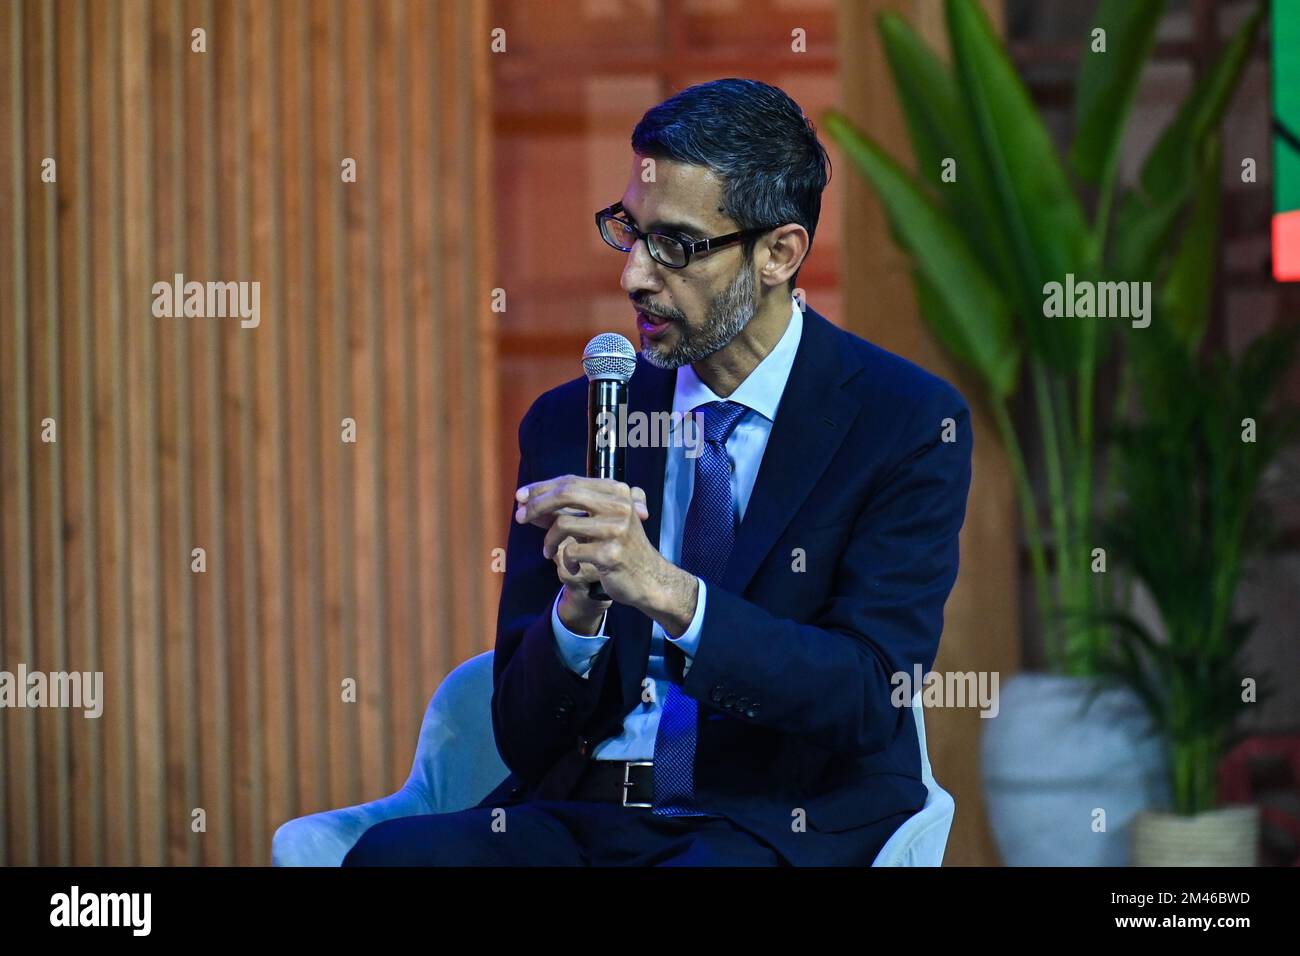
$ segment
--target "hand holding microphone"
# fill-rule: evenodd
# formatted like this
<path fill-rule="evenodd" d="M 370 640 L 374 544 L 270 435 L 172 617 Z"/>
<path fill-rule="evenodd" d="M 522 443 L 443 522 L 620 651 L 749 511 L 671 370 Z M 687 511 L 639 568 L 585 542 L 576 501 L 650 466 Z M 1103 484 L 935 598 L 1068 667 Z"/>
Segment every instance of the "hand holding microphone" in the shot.
<path fill-rule="evenodd" d="M 562 622 L 572 631 L 583 634 L 596 634 L 599 630 L 601 620 L 604 613 L 612 603 L 612 599 L 598 599 L 591 597 L 590 591 L 593 584 L 598 586 L 600 579 L 597 571 L 591 563 L 575 561 L 567 556 L 567 546 L 577 543 L 573 535 L 567 535 L 557 546 L 553 559 L 557 568 L 557 575 L 564 587 L 558 610 Z M 644 492 L 639 488 L 632 488 L 638 518 L 643 521 L 648 518 Z"/>
<path fill-rule="evenodd" d="M 516 520 L 548 528 L 544 553 L 556 561 L 558 575 L 565 586 L 560 608 L 573 620 L 596 622 L 612 600 L 633 598 L 660 557 L 640 526 L 649 516 L 644 490 L 625 484 L 626 449 L 621 442 L 623 417 L 628 406 L 628 382 L 636 368 L 636 353 L 628 339 L 615 333 L 604 333 L 592 339 L 584 351 L 583 364 L 589 382 L 588 411 L 587 478 L 570 475 L 535 483 L 519 490 Z M 613 596 L 602 588 L 600 573 L 616 575 Z"/>

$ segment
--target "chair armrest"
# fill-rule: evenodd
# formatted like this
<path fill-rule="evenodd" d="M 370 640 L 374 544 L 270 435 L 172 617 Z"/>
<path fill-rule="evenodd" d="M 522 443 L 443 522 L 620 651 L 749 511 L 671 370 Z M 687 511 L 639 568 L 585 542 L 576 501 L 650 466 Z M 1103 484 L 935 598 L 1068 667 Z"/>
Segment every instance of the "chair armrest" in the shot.
<path fill-rule="evenodd" d="M 426 797 L 409 783 L 390 796 L 356 806 L 317 813 L 291 820 L 280 826 L 274 834 L 272 848 L 272 866 L 339 866 L 348 852 L 368 828 L 386 820 L 435 812 L 428 805 Z"/>

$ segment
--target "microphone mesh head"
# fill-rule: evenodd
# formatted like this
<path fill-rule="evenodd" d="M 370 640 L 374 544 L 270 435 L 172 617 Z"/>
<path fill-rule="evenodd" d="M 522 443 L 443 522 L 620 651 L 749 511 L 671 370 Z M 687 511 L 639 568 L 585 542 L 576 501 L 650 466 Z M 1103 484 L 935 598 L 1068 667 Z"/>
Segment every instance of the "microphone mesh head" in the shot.
<path fill-rule="evenodd" d="M 608 332 L 595 336 L 585 348 L 582 361 L 585 373 L 589 381 L 600 380 L 613 380 L 626 383 L 632 376 L 636 367 L 636 352 L 629 340 L 620 334 Z"/>

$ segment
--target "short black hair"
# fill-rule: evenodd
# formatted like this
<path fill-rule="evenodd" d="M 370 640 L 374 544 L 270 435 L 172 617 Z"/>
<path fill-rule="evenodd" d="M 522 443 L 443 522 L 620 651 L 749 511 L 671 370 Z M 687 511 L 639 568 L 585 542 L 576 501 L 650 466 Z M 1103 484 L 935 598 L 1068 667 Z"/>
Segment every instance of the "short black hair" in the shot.
<path fill-rule="evenodd" d="M 829 158 L 811 122 L 796 103 L 781 89 L 753 79 L 725 78 L 689 87 L 648 110 L 632 132 L 631 145 L 638 155 L 707 167 L 723 180 L 723 210 L 742 230 L 797 222 L 809 233 L 809 252 L 820 214 L 821 194 L 829 178 Z M 752 238 L 743 244 L 744 256 L 751 256 L 757 240 Z M 792 291 L 799 272 L 797 268 L 787 284 Z"/>

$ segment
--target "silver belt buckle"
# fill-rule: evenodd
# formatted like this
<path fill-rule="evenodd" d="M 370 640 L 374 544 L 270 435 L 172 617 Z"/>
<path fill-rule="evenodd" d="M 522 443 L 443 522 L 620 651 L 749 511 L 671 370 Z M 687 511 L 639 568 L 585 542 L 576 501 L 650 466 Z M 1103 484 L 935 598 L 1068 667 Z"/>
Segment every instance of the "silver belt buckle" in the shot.
<path fill-rule="evenodd" d="M 628 802 L 628 792 L 633 783 L 630 779 L 630 767 L 635 766 L 653 766 L 653 761 L 625 761 L 622 797 L 622 805 L 625 807 L 632 807 L 653 808 L 653 803 Z"/>

